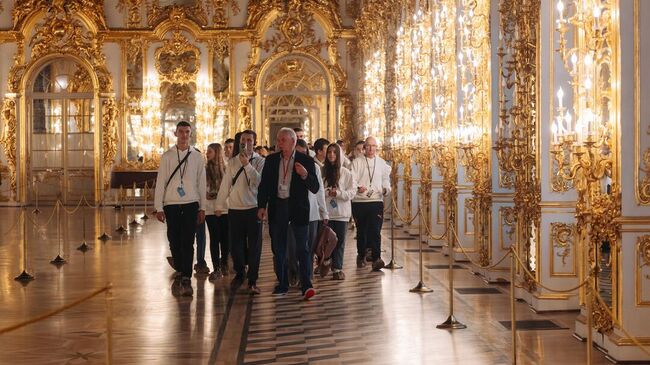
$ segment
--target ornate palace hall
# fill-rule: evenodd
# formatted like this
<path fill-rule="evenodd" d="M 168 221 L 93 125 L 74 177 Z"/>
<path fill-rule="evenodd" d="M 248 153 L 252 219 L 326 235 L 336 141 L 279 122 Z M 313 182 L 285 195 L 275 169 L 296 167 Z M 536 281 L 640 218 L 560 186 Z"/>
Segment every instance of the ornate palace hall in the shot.
<path fill-rule="evenodd" d="M 650 0 L 0 0 L 0 364 L 650 364 L 650 102 L 650 11 Z"/>

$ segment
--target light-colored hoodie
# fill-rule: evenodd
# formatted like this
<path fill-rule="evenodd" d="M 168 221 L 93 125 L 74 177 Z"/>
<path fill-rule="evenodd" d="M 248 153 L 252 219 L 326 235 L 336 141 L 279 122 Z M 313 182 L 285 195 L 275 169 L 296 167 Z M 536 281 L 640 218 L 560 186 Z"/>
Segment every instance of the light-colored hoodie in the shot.
<path fill-rule="evenodd" d="M 325 188 L 325 196 L 326 204 L 329 215 L 329 220 L 336 221 L 349 221 L 352 213 L 351 202 L 356 193 L 356 185 L 354 177 L 351 171 L 344 167 L 340 167 L 339 180 L 336 189 L 336 198 L 329 195 L 330 188 L 323 175 L 323 185 Z M 342 161 L 342 154 L 339 152 L 339 160 Z"/>

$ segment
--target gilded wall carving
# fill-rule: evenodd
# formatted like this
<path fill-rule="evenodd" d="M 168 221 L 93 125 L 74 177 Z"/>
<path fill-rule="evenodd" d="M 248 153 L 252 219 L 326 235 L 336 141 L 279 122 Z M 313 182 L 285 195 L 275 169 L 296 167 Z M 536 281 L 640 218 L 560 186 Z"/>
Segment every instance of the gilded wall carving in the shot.
<path fill-rule="evenodd" d="M 171 5 L 162 7 L 154 0 L 148 9 L 147 23 L 150 27 L 154 28 L 163 22 L 169 19 L 173 22 L 178 24 L 182 23 L 185 19 L 189 19 L 198 25 L 204 27 L 208 25 L 208 18 L 202 1 L 196 1 L 193 6 L 185 6 Z"/>
<path fill-rule="evenodd" d="M 165 82 L 185 84 L 195 81 L 200 67 L 200 60 L 199 62 L 200 51 L 197 47 L 190 43 L 186 37 L 179 31 L 177 30 L 172 33 L 172 38 L 164 40 L 164 45 L 155 51 L 155 66 L 161 82 Z"/>
<path fill-rule="evenodd" d="M 642 306 L 650 306 L 650 292 L 649 288 L 650 280 L 650 235 L 645 235 L 637 237 L 636 251 L 637 257 L 635 270 L 636 274 L 635 280 L 636 284 L 636 304 Z"/>
<path fill-rule="evenodd" d="M 551 246 L 550 250 L 551 254 L 550 271 L 551 276 L 576 276 L 576 246 L 577 236 L 576 225 L 572 223 L 551 222 L 550 242 Z"/>
<path fill-rule="evenodd" d="M 13 23 L 16 30 L 21 29 L 24 25 L 25 20 L 33 13 L 42 10 L 48 13 L 64 13 L 71 14 L 82 13 L 88 17 L 99 29 L 107 29 L 104 13 L 104 0 L 15 0 L 12 15 Z"/>
<path fill-rule="evenodd" d="M 114 99 L 110 98 L 102 101 L 102 150 L 103 154 L 102 161 L 103 165 L 104 187 L 105 190 L 109 188 L 111 169 L 116 156 L 118 143 L 118 131 L 117 126 L 118 108 Z"/>
<path fill-rule="evenodd" d="M 3 147 L 4 152 L 7 159 L 11 180 L 10 184 L 12 193 L 15 195 L 17 190 L 17 186 L 16 167 L 17 167 L 16 152 L 17 123 L 16 114 L 16 104 L 14 100 L 9 98 L 5 98 L 2 107 L 2 122 L 4 126 L 4 131 L 0 143 Z"/>
<path fill-rule="evenodd" d="M 144 0 L 118 0 L 116 7 L 119 11 L 127 11 L 126 15 L 127 19 L 126 23 L 128 28 L 132 28 L 140 26 L 141 20 L 140 8 Z"/>

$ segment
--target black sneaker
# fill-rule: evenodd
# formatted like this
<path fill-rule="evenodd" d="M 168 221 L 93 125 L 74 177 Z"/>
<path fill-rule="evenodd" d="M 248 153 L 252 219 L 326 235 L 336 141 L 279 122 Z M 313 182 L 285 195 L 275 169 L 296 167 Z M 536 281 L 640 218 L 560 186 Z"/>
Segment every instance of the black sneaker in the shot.
<path fill-rule="evenodd" d="M 195 270 L 197 274 L 208 274 L 210 273 L 210 269 L 209 268 L 205 262 L 201 263 L 198 263 L 194 265 L 194 270 Z"/>
<path fill-rule="evenodd" d="M 288 293 L 288 289 L 282 289 L 278 286 L 277 285 L 274 289 L 274 292 L 273 290 L 272 295 L 277 296 L 284 296 Z"/>
<path fill-rule="evenodd" d="M 366 249 L 365 261 L 369 262 L 373 262 L 372 255 L 372 249 Z"/>
<path fill-rule="evenodd" d="M 384 261 L 380 258 L 376 259 L 378 260 L 373 261 L 372 268 L 373 271 L 380 271 L 383 267 L 384 269 L 385 265 Z"/>
<path fill-rule="evenodd" d="M 171 292 L 173 296 L 177 297 L 181 296 L 182 292 L 181 287 L 181 277 L 179 276 L 175 278 L 174 279 L 171 286 Z"/>
<path fill-rule="evenodd" d="M 331 259 L 326 259 L 328 260 L 324 260 L 322 264 L 319 267 L 319 274 L 321 278 L 323 278 L 327 276 L 330 271 L 331 267 Z"/>
<path fill-rule="evenodd" d="M 191 280 L 188 278 L 183 278 L 181 281 L 181 296 L 192 296 L 193 294 L 193 289 L 191 285 Z"/>
<path fill-rule="evenodd" d="M 333 273 L 333 279 L 336 280 L 345 280 L 345 275 L 342 271 L 338 271 Z"/>

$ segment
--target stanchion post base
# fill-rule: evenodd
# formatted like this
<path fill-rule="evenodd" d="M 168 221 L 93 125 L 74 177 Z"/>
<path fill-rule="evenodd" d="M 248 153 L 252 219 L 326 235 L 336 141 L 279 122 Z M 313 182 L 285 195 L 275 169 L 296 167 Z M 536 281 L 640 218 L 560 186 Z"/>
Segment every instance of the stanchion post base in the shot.
<path fill-rule="evenodd" d="M 23 270 L 21 274 L 15 277 L 14 280 L 17 281 L 24 283 L 31 281 L 35 279 L 34 276 Z"/>
<path fill-rule="evenodd" d="M 90 250 L 90 246 L 84 241 L 81 245 L 77 247 L 77 250 L 81 251 L 85 253 L 86 251 Z"/>
<path fill-rule="evenodd" d="M 115 206 L 114 204 L 114 209 L 116 210 L 120 210 L 122 209 L 122 205 L 116 204 Z"/>
<path fill-rule="evenodd" d="M 149 218 L 149 217 L 146 213 L 140 218 L 143 220 L 148 220 Z"/>
<path fill-rule="evenodd" d="M 125 232 L 126 230 L 127 229 L 123 227 L 125 226 L 120 225 L 119 227 L 115 229 L 116 232 L 121 233 Z"/>
<path fill-rule="evenodd" d="M 450 315 L 445 322 L 442 323 L 436 326 L 436 328 L 441 329 L 466 329 L 467 327 L 466 325 L 456 320 L 455 316 L 451 315 Z"/>
<path fill-rule="evenodd" d="M 137 226 L 141 224 L 135 220 L 134 218 L 130 223 L 129 221 L 129 225 L 132 226 Z"/>
<path fill-rule="evenodd" d="M 433 290 L 427 287 L 424 283 L 420 281 L 416 286 L 409 290 L 410 292 L 415 293 L 428 293 L 433 292 Z"/>
<path fill-rule="evenodd" d="M 37 208 L 33 210 L 32 213 L 32 214 L 37 215 L 41 213 L 40 209 Z"/>
<path fill-rule="evenodd" d="M 60 267 L 67 263 L 67 261 L 59 255 L 57 255 L 50 263 L 58 267 Z"/>
<path fill-rule="evenodd" d="M 398 264 L 393 260 L 391 258 L 391 261 L 383 267 L 386 269 L 394 270 L 397 269 L 403 269 L 403 266 L 402 266 Z"/>
<path fill-rule="evenodd" d="M 106 241 L 111 239 L 111 235 L 110 237 L 106 232 L 104 232 L 98 237 L 97 238 L 97 239 L 105 242 Z"/>

